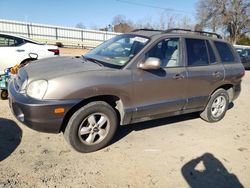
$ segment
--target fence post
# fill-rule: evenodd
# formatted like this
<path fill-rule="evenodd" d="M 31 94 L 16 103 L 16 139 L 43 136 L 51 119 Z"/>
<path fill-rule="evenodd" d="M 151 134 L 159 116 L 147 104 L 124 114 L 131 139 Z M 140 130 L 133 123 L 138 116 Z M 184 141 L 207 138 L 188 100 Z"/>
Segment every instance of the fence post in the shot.
<path fill-rule="evenodd" d="M 81 44 L 83 50 L 83 29 L 81 32 L 81 36 L 82 46 Z"/>
<path fill-rule="evenodd" d="M 55 28 L 56 40 L 58 40 L 58 28 L 57 27 Z"/>
<path fill-rule="evenodd" d="M 83 42 L 83 31 L 81 31 L 81 39 Z"/>
<path fill-rule="evenodd" d="M 30 37 L 30 26 L 27 22 L 27 27 L 28 37 Z"/>

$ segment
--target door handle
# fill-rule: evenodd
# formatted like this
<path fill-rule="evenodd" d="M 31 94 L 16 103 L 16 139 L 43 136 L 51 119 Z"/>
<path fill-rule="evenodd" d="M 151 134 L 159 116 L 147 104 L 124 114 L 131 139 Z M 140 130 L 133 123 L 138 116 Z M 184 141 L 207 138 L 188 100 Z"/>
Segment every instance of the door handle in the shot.
<path fill-rule="evenodd" d="M 24 52 L 26 50 L 20 49 L 15 50 L 18 52 Z"/>
<path fill-rule="evenodd" d="M 173 76 L 173 79 L 178 80 L 183 79 L 185 77 L 181 74 L 175 74 L 177 75 Z"/>
<path fill-rule="evenodd" d="M 217 78 L 222 76 L 222 73 L 215 71 L 217 72 L 213 72 L 212 76 L 217 77 Z"/>

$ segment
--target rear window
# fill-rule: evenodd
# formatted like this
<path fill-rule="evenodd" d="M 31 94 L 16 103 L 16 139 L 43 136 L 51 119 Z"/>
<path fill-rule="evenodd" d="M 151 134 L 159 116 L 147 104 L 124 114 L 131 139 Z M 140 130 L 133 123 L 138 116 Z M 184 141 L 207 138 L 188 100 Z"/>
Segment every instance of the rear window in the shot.
<path fill-rule="evenodd" d="M 214 42 L 215 45 L 219 53 L 222 63 L 230 63 L 235 61 L 235 58 L 230 47 L 227 43 L 221 42 L 215 41 L 217 42 Z"/>

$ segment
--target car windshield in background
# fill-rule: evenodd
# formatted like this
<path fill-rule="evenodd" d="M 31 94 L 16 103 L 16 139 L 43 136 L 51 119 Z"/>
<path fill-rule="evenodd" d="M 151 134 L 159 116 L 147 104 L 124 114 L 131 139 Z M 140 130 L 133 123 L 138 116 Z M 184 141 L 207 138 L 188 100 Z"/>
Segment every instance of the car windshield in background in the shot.
<path fill-rule="evenodd" d="M 94 49 L 84 56 L 85 58 L 94 59 L 101 62 L 110 64 L 118 66 L 124 66 L 131 59 L 146 45 L 149 40 L 148 38 L 143 37 L 135 35 L 127 34 L 123 34 L 125 35 L 120 35 L 113 38 L 105 42 Z"/>

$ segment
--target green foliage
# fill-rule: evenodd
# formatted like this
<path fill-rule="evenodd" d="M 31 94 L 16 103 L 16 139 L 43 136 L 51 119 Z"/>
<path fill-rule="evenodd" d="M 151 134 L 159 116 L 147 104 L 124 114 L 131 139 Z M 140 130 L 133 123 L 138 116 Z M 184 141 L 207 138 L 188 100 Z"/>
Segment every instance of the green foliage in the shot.
<path fill-rule="evenodd" d="M 241 45 L 246 45 L 250 46 L 250 38 L 246 36 L 244 36 L 240 37 L 240 38 L 236 43 L 236 44 Z"/>

